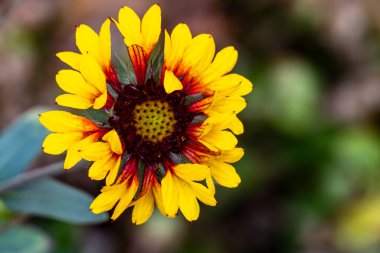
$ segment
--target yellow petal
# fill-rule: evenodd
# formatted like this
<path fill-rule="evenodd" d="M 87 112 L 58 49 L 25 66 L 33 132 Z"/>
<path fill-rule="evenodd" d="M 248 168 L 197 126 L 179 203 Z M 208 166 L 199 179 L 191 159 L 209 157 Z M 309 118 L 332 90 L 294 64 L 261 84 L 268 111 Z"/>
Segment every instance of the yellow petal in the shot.
<path fill-rule="evenodd" d="M 69 169 L 76 165 L 82 158 L 81 151 L 84 148 L 88 145 L 99 140 L 100 134 L 101 133 L 97 132 L 93 134 L 92 134 L 81 140 L 72 145 L 67 151 L 66 157 L 64 163 L 64 169 Z"/>
<path fill-rule="evenodd" d="M 193 190 L 197 198 L 205 204 L 210 206 L 214 206 L 218 203 L 217 202 L 215 199 L 214 194 L 212 191 L 201 184 L 193 182 L 191 182 L 189 183 Z"/>
<path fill-rule="evenodd" d="M 80 71 L 88 83 L 96 88 L 99 92 L 100 93 L 105 93 L 106 91 L 106 79 L 104 73 L 103 73 L 101 68 L 95 60 L 95 59 L 87 55 L 83 55 L 80 67 Z"/>
<path fill-rule="evenodd" d="M 212 177 L 221 185 L 227 187 L 232 188 L 236 187 L 240 184 L 241 180 L 235 169 L 232 165 L 214 160 L 213 161 L 209 161 L 211 172 Z"/>
<path fill-rule="evenodd" d="M 152 191 L 148 191 L 143 197 L 138 200 L 134 206 L 132 214 L 132 222 L 138 225 L 145 223 L 150 217 L 152 215 L 154 208 L 154 200 L 153 196 Z"/>
<path fill-rule="evenodd" d="M 110 25 L 110 19 L 108 19 L 102 24 L 101 29 L 99 35 L 99 39 L 100 53 L 102 58 L 102 62 L 99 64 L 104 68 L 108 68 L 111 62 L 111 44 Z"/>
<path fill-rule="evenodd" d="M 138 188 L 138 180 L 136 176 L 135 178 L 133 178 L 131 183 L 126 190 L 126 192 L 122 195 L 120 200 L 115 209 L 111 218 L 113 220 L 117 219 L 125 210 L 126 209 L 127 209 L 136 193 L 136 192 Z"/>
<path fill-rule="evenodd" d="M 110 186 L 106 186 L 102 188 L 101 192 L 103 192 L 101 194 L 97 196 L 90 206 L 90 208 L 93 212 L 97 214 L 112 209 L 115 205 L 125 193 L 127 189 L 126 187 L 126 183 L 124 181 L 123 183 Z"/>
<path fill-rule="evenodd" d="M 44 152 L 50 154 L 55 155 L 60 154 L 65 151 L 72 145 L 76 142 L 81 140 L 83 138 L 83 134 L 78 132 L 73 132 L 75 133 L 52 133 L 47 136 L 44 141 L 42 145 Z"/>
<path fill-rule="evenodd" d="M 149 9 L 145 14 L 142 20 L 141 26 L 142 40 L 142 46 L 146 52 L 147 55 L 149 55 L 153 49 L 154 46 L 157 42 L 159 38 L 161 31 L 161 11 L 160 6 L 156 4 L 149 8 Z"/>
<path fill-rule="evenodd" d="M 199 140 L 205 145 L 211 149 L 215 151 L 216 151 L 215 148 L 222 150 L 229 150 L 234 148 L 237 144 L 237 140 L 236 138 L 231 132 L 227 131 L 222 131 L 214 129 L 211 129 L 206 135 L 201 137 Z"/>
<path fill-rule="evenodd" d="M 210 64 L 214 56 L 215 52 L 215 44 L 214 40 L 212 36 L 208 34 L 200 34 L 192 39 L 185 51 L 183 58 L 183 65 L 191 69 L 192 72 L 194 72 L 194 75 L 198 75 L 202 73 Z"/>
<path fill-rule="evenodd" d="M 169 94 L 177 90 L 182 90 L 183 87 L 181 82 L 179 80 L 173 73 L 172 71 L 166 70 L 165 69 L 164 83 L 164 87 L 167 94 Z"/>
<path fill-rule="evenodd" d="M 184 52 L 186 48 L 189 44 L 192 38 L 192 36 L 190 30 L 186 24 L 180 23 L 173 30 L 171 34 L 171 38 L 169 41 L 171 44 L 171 51 L 169 52 L 170 51 L 165 52 L 165 59 L 167 63 L 168 69 L 172 70 L 174 71 L 177 67 L 177 66 L 181 61 L 184 54 Z"/>
<path fill-rule="evenodd" d="M 211 176 L 211 173 L 210 175 L 206 177 L 206 184 L 209 190 L 212 195 L 215 195 L 215 185 L 213 180 Z"/>
<path fill-rule="evenodd" d="M 110 170 L 108 175 L 106 179 L 106 185 L 110 185 L 114 183 L 118 174 L 120 168 L 121 160 L 121 156 L 113 156 L 112 161 L 113 159 L 112 165 L 113 163 L 113 167 Z"/>
<path fill-rule="evenodd" d="M 118 133 L 114 130 L 112 130 L 105 134 L 102 139 L 107 142 L 108 142 L 110 146 L 112 151 L 117 154 L 121 155 L 122 153 L 122 148 L 120 140 Z"/>
<path fill-rule="evenodd" d="M 194 191 L 190 186 L 188 183 L 183 180 L 179 179 L 175 179 L 179 194 L 179 206 L 181 211 L 184 216 L 188 221 L 192 221 L 197 220 L 199 216 L 200 208 Z"/>
<path fill-rule="evenodd" d="M 163 205 L 167 216 L 172 217 L 176 216 L 179 207 L 178 190 L 173 180 L 173 176 L 169 169 L 166 173 L 166 174 L 162 180 L 161 182 L 162 200 Z"/>
<path fill-rule="evenodd" d="M 164 35 L 165 33 L 164 50 L 164 55 L 165 67 L 169 70 L 173 70 L 173 66 L 171 62 L 172 51 L 172 47 L 170 35 L 168 33 L 166 29 L 165 28 Z"/>
<path fill-rule="evenodd" d="M 219 78 L 225 74 L 231 71 L 237 62 L 238 54 L 234 47 L 229 46 L 223 49 L 219 52 L 216 55 L 214 60 L 210 66 L 203 72 L 200 78 L 204 84 L 207 84 Z"/>
<path fill-rule="evenodd" d="M 66 92 L 82 96 L 83 97 L 88 97 L 88 98 L 92 97 L 98 93 L 98 91 L 91 86 L 87 84 L 85 79 L 83 77 L 79 72 L 73 70 L 69 70 L 65 69 L 66 70 L 61 70 L 57 73 L 56 77 L 56 81 L 59 87 Z"/>
<path fill-rule="evenodd" d="M 179 177 L 185 180 L 190 181 L 201 181 L 205 179 L 208 174 L 209 176 L 210 172 L 208 166 L 200 164 L 179 164 L 174 167 L 175 174 Z"/>
<path fill-rule="evenodd" d="M 235 135 L 238 135 L 243 134 L 244 130 L 244 126 L 242 122 L 240 120 L 236 115 L 232 115 L 230 119 L 226 124 L 226 128 L 231 130 Z"/>
<path fill-rule="evenodd" d="M 96 180 L 101 180 L 105 178 L 110 169 L 114 167 L 115 163 L 114 165 L 112 158 L 112 155 L 107 155 L 101 159 L 97 160 L 93 163 L 89 169 L 89 173 L 88 175 L 91 179 Z"/>
<path fill-rule="evenodd" d="M 64 95 L 59 95 L 56 99 L 56 103 L 59 105 L 68 107 L 72 108 L 81 109 L 86 109 L 90 108 L 93 104 L 93 103 L 89 98 L 83 97 L 77 95 L 69 94 L 62 94 Z"/>
<path fill-rule="evenodd" d="M 100 142 L 95 142 L 97 143 L 92 143 L 86 146 L 84 150 L 82 150 L 82 157 L 87 160 L 90 161 L 95 161 L 101 159 L 105 156 L 112 156 L 112 154 L 113 154 L 110 146 L 108 143 Z"/>
<path fill-rule="evenodd" d="M 124 41 L 127 46 L 130 46 L 135 44 L 141 46 L 142 46 L 141 25 L 140 19 L 134 11 L 130 8 L 126 6 L 122 8 L 121 8 L 118 16 L 119 22 L 115 22 L 119 30 L 122 34 L 124 38 Z"/>
<path fill-rule="evenodd" d="M 244 154 L 244 150 L 241 148 L 233 148 L 235 149 L 223 151 L 221 155 L 216 158 L 218 160 L 223 161 L 229 163 L 234 163 L 238 161 L 242 158 Z"/>
<path fill-rule="evenodd" d="M 253 87 L 252 83 L 247 79 L 244 77 L 240 75 L 236 74 L 232 73 L 234 74 L 229 74 L 217 79 L 208 85 L 213 89 L 223 91 L 231 96 L 243 96 L 248 94 L 252 91 Z"/>
<path fill-rule="evenodd" d="M 100 109 L 104 107 L 107 101 L 108 95 L 106 91 L 105 92 L 95 99 L 94 103 L 93 104 L 93 108 L 96 109 Z"/>
<path fill-rule="evenodd" d="M 242 111 L 246 106 L 247 105 L 245 99 L 241 97 L 237 96 L 228 96 L 226 93 L 226 96 L 222 96 L 217 100 L 213 103 L 210 109 L 211 110 L 226 114 L 236 114 Z"/>
<path fill-rule="evenodd" d="M 79 132 L 96 131 L 100 128 L 92 122 L 86 118 L 79 116 L 63 111 L 48 111 L 40 115 L 39 119 L 42 125 L 46 127 L 49 131 L 56 132 Z"/>
<path fill-rule="evenodd" d="M 61 52 L 56 54 L 56 56 L 62 61 L 71 67 L 76 70 L 79 70 L 81 61 L 82 55 L 74 52 Z"/>
<path fill-rule="evenodd" d="M 88 54 L 95 59 L 98 63 L 101 62 L 101 58 L 99 41 L 99 37 L 97 33 L 92 30 L 89 26 L 82 24 L 77 27 L 76 32 L 76 43 L 78 48 L 83 55 Z"/>
<path fill-rule="evenodd" d="M 161 185 L 156 181 L 156 183 L 155 181 L 152 187 L 152 190 L 156 204 L 158 209 L 162 215 L 166 215 L 166 214 L 162 199 Z"/>

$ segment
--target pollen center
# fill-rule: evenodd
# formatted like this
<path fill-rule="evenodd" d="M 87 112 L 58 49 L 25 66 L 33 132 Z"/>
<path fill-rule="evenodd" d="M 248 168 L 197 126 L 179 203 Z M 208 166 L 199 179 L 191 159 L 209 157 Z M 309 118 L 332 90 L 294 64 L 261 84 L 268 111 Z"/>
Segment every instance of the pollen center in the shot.
<path fill-rule="evenodd" d="M 134 112 L 134 123 L 136 130 L 136 134 L 141 136 L 143 140 L 153 142 L 155 143 L 160 142 L 165 138 L 170 136 L 174 132 L 176 121 L 172 108 L 167 102 L 160 100 L 153 101 L 146 101 L 140 104 L 136 105 Z"/>

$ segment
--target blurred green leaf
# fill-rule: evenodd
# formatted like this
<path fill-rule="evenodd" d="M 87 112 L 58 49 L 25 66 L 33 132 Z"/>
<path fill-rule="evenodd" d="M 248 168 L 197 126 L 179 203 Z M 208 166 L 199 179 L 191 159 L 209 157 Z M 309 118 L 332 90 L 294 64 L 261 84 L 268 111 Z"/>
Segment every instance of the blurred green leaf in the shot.
<path fill-rule="evenodd" d="M 255 107 L 253 112 L 242 112 L 252 114 L 259 118 L 266 120 L 273 124 L 276 128 L 287 134 L 297 135 L 319 127 L 319 118 L 321 113 L 320 96 L 321 91 L 319 87 L 320 79 L 319 74 L 311 64 L 301 59 L 285 58 L 272 65 L 262 80 L 257 82 L 261 86 L 255 85 L 255 91 L 248 96 L 255 96 Z"/>
<path fill-rule="evenodd" d="M 20 187 L 3 195 L 3 200 L 6 206 L 11 210 L 16 212 L 25 213 L 52 218 L 63 221 L 78 224 L 91 224 L 100 223 L 108 220 L 108 214 L 103 214 L 97 215 L 92 213 L 89 209 L 92 199 L 90 195 L 72 187 L 59 182 L 53 179 L 45 178 Z"/>
<path fill-rule="evenodd" d="M 43 126 L 38 122 L 38 114 L 46 110 L 45 108 L 37 107 L 26 112 L 14 123 L 4 131 L 2 133 L 0 137 L 0 150 L 1 154 L 0 165 L 0 182 L 16 176 L 24 171 L 29 167 L 31 163 L 41 151 L 41 144 L 44 138 L 47 134 L 47 132 Z"/>
<path fill-rule="evenodd" d="M 49 240 L 45 234 L 36 228 L 24 226 L 22 227 L 17 227 L 10 230 L 6 232 L 0 236 L 0 253 L 42 253 L 49 252 L 50 245 Z"/>

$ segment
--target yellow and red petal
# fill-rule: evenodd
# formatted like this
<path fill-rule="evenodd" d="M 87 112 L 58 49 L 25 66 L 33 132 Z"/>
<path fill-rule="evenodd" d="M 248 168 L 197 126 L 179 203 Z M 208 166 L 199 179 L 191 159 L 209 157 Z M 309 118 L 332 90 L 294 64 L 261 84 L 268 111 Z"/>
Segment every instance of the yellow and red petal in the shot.
<path fill-rule="evenodd" d="M 136 78 L 137 84 L 143 84 L 145 80 L 146 70 L 147 66 L 145 50 L 144 52 L 143 48 L 139 45 L 132 45 L 128 47 L 128 51 L 132 64 L 133 65 Z"/>
<path fill-rule="evenodd" d="M 136 193 L 138 188 L 138 181 L 137 176 L 136 176 L 132 178 L 130 183 L 128 185 L 127 183 L 126 189 L 124 193 L 121 197 L 119 202 L 116 206 L 114 210 L 113 214 L 111 217 L 112 221 L 116 219 L 127 209 Z"/>
<path fill-rule="evenodd" d="M 88 119 L 84 117 L 79 116 L 69 113 L 65 111 L 48 111 L 40 115 L 39 119 L 42 125 L 46 127 L 49 131 L 54 132 L 62 133 L 69 132 L 89 132 L 96 131 L 100 130 L 98 126 Z"/>

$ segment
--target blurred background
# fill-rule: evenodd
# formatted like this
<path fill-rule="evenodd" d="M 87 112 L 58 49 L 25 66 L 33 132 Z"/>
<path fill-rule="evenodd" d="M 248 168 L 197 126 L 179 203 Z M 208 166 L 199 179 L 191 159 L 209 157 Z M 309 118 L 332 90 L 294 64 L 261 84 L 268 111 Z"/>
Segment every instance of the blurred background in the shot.
<path fill-rule="evenodd" d="M 61 92 L 55 82 L 55 72 L 66 66 L 54 56 L 59 51 L 75 51 L 75 26 L 84 22 L 98 32 L 102 22 L 109 16 L 116 17 L 120 6 L 128 5 L 141 15 L 154 3 L 159 3 L 163 13 L 163 26 L 170 31 L 179 22 L 187 22 L 193 34 L 210 33 L 214 35 L 218 49 L 232 44 L 239 50 L 239 60 L 234 72 L 247 76 L 254 84 L 254 91 L 246 97 L 249 107 L 240 115 L 245 125 L 245 133 L 239 137 L 241 146 L 247 151 L 245 157 L 235 166 L 242 179 L 240 187 L 233 189 L 218 188 L 216 196 L 218 201 L 217 208 L 202 205 L 200 219 L 190 224 L 181 217 L 171 220 L 156 214 L 142 227 L 131 224 L 131 211 L 127 211 L 119 221 L 89 226 L 80 226 L 43 218 L 30 218 L 27 223 L 38 226 L 48 237 L 49 250 L 53 253 L 71 253 L 180 252 L 220 253 L 229 252 L 287 253 L 380 252 L 380 14 L 380 0 L 179 0 L 175 1 L 125 0 L 102 1 L 80 0 L 0 0 L 0 131 L 10 125 L 22 112 L 37 105 L 54 106 L 54 98 Z M 96 195 L 101 185 L 86 178 L 86 171 L 78 171 L 70 175 L 64 174 L 58 179 Z M 32 167 L 64 159 L 41 154 Z M 113 26 L 113 47 L 115 51 L 125 47 Z"/>

